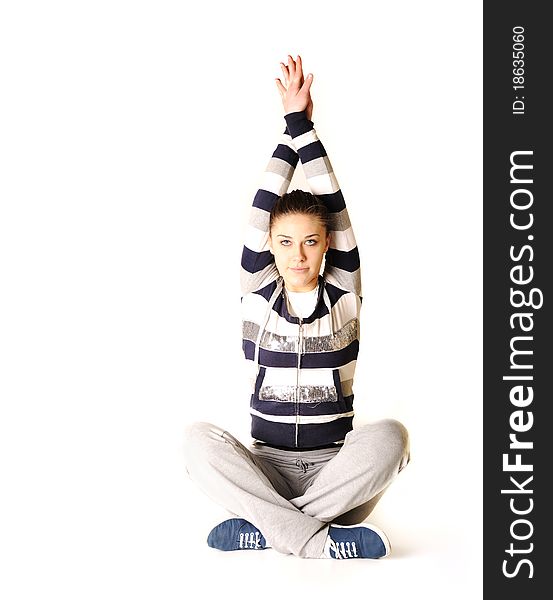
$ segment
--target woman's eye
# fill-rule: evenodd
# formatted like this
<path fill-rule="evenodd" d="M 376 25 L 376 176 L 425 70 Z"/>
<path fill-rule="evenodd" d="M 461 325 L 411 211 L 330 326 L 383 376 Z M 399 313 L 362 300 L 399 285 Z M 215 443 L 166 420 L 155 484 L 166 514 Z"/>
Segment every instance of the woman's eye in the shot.
<path fill-rule="evenodd" d="M 305 241 L 305 245 L 309 246 L 313 246 L 317 244 L 318 240 L 312 239 L 310 239 Z M 287 247 L 292 245 L 292 241 L 287 239 L 280 240 L 280 244 Z"/>

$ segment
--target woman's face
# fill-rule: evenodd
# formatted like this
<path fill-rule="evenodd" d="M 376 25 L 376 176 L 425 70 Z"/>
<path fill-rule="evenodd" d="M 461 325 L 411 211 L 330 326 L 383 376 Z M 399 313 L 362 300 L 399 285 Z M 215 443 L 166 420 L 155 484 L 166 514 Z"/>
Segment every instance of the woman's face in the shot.
<path fill-rule="evenodd" d="M 328 250 L 330 238 L 320 220 L 314 216 L 303 214 L 288 214 L 277 218 L 272 225 L 269 241 L 270 249 L 275 258 L 276 265 L 280 274 L 284 278 L 285 287 L 290 291 L 304 292 L 312 290 L 316 287 L 324 254 Z"/>

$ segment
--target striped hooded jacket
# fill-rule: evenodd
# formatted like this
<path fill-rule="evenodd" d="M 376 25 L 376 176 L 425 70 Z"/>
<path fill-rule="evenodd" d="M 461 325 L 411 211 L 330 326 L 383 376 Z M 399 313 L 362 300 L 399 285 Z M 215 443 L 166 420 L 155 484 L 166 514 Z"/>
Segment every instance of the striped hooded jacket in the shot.
<path fill-rule="evenodd" d="M 241 265 L 243 351 L 251 369 L 252 393 L 250 404 L 252 438 L 268 444 L 288 448 L 313 448 L 341 442 L 353 426 L 353 380 L 359 346 L 361 294 L 359 254 L 343 197 L 325 150 L 305 112 L 295 112 L 285 115 L 287 127 L 266 168 L 260 187 L 255 196 L 247 229 Z M 315 310 L 308 318 L 300 319 L 289 313 L 284 285 L 268 247 L 270 211 L 278 197 L 287 192 L 298 160 L 301 162 L 310 191 L 325 203 L 330 215 L 331 242 L 325 257 L 323 274 L 319 276 L 319 291 Z"/>

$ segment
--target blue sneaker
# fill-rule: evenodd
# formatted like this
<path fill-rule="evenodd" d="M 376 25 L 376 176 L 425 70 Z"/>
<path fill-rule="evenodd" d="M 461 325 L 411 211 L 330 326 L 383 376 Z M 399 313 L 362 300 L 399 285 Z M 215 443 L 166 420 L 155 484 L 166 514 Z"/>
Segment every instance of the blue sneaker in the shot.
<path fill-rule="evenodd" d="M 233 518 L 224 521 L 212 529 L 207 538 L 207 542 L 210 547 L 225 551 L 242 550 L 260 550 L 269 547 L 260 531 L 253 525 L 244 519 L 238 518 Z"/>
<path fill-rule="evenodd" d="M 375 559 L 387 556 L 391 549 L 389 540 L 383 532 L 372 525 L 361 523 L 362 524 L 346 526 L 333 524 L 330 525 L 324 551 L 324 557 L 339 559 L 362 558 L 371 558 Z"/>

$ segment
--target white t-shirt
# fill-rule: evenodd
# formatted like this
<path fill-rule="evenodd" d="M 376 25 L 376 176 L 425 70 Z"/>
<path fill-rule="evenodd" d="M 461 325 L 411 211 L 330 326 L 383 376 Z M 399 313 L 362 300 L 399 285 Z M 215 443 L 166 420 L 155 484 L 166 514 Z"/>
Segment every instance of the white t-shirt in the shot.
<path fill-rule="evenodd" d="M 306 292 L 294 292 L 286 290 L 286 294 L 288 299 L 288 307 L 291 315 L 302 319 L 310 316 L 313 312 L 315 308 L 318 296 L 319 286 L 317 285 L 313 290 Z"/>

